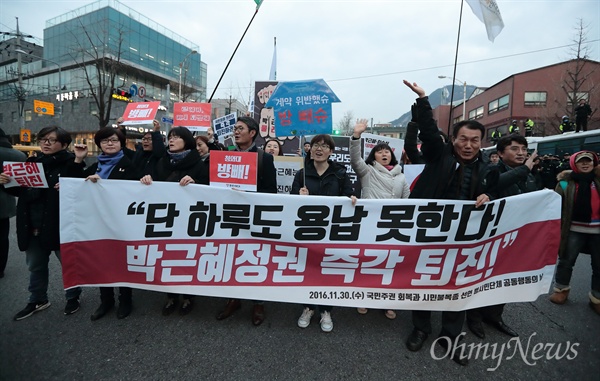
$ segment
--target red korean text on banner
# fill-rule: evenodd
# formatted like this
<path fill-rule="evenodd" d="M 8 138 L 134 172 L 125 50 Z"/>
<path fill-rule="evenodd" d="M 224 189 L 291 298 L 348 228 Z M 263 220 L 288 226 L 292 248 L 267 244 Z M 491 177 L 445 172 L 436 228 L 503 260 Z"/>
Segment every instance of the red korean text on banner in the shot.
<path fill-rule="evenodd" d="M 533 192 L 487 203 L 476 209 L 471 201 L 398 199 L 360 200 L 354 207 L 348 197 L 277 195 L 235 191 L 200 185 L 182 187 L 174 183 L 157 183 L 151 188 L 137 182 L 107 180 L 109 185 L 101 187 L 81 179 L 62 178 L 60 191 L 61 213 L 61 253 L 65 288 L 80 286 L 123 286 L 168 292 L 225 297 L 366 308 L 458 311 L 500 303 L 534 301 L 551 287 L 560 237 L 560 196 L 549 190 Z M 115 218 L 94 220 L 91 229 L 75 229 L 89 222 L 90 209 L 99 216 L 100 208 Z M 89 205 L 85 211 L 73 206 L 78 203 Z M 107 199 L 115 200 L 108 204 L 100 202 Z"/>
<path fill-rule="evenodd" d="M 211 151 L 210 166 L 210 185 L 214 186 L 255 192 L 257 189 L 257 153 L 253 152 L 221 151 Z"/>
<path fill-rule="evenodd" d="M 21 186 L 21 187 L 25 187 L 48 188 L 48 185 L 45 176 L 42 164 L 34 162 L 4 162 L 3 167 L 3 172 L 12 179 L 10 182 L 4 185 L 5 188 Z"/>
<path fill-rule="evenodd" d="M 174 104 L 174 111 L 173 122 L 174 126 L 182 126 L 187 128 L 192 131 L 207 131 L 211 125 L 212 117 L 211 119 L 212 105 L 209 103 L 186 103 L 180 102 Z"/>
<path fill-rule="evenodd" d="M 157 113 L 157 112 L 161 102 L 140 102 L 132 103 L 128 104 L 126 109 L 123 115 L 123 125 L 151 125 Z"/>

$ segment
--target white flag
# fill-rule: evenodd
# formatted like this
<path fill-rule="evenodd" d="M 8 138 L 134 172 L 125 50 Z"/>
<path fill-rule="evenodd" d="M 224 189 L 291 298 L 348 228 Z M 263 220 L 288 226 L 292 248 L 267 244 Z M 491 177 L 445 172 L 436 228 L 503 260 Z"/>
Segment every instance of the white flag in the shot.
<path fill-rule="evenodd" d="M 500 33 L 504 26 L 504 25 L 498 6 L 495 0 L 466 0 L 475 15 L 485 24 L 489 41 L 493 42 L 496 36 Z"/>
<path fill-rule="evenodd" d="M 277 64 L 276 47 L 276 38 L 274 38 L 274 51 L 272 61 L 269 78 L 270 81 L 274 81 L 277 80 L 277 73 L 276 68 Z"/>

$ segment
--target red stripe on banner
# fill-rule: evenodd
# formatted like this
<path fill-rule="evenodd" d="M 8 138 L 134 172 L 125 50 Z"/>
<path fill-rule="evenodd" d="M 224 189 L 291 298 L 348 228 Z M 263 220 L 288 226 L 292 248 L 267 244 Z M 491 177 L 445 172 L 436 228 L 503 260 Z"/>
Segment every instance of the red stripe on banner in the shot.
<path fill-rule="evenodd" d="M 74 242 L 61 245 L 64 284 L 66 288 L 82 285 L 103 285 L 117 283 L 127 283 L 131 285 L 206 286 L 294 286 L 358 287 L 390 289 L 426 289 L 453 290 L 483 282 L 487 279 L 508 274 L 538 270 L 556 263 L 560 234 L 560 219 L 528 224 L 517 230 L 474 244 L 434 244 L 418 246 L 398 245 L 334 244 L 272 242 L 261 240 L 157 240 L 125 241 L 107 240 Z"/>

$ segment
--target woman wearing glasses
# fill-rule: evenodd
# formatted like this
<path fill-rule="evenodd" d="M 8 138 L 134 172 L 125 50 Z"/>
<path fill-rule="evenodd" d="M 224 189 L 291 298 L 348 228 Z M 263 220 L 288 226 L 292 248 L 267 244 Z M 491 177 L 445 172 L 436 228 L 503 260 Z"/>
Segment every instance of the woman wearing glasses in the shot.
<path fill-rule="evenodd" d="M 129 180 L 135 180 L 139 179 L 139 173 L 131 161 L 125 154 L 123 150 L 125 146 L 125 135 L 118 129 L 110 127 L 105 127 L 98 130 L 94 137 L 95 144 L 99 147 L 102 152 L 98 157 L 98 161 L 87 168 L 81 173 L 79 177 L 86 177 L 86 181 L 90 181 L 95 183 L 102 179 Z M 114 296 L 114 291 L 112 287 L 100 287 L 100 294 L 101 304 L 90 317 L 92 321 L 98 320 L 108 313 L 113 308 L 115 303 Z M 126 317 L 131 313 L 132 307 L 132 289 L 128 287 L 119 287 L 119 305 L 117 311 L 117 318 L 122 319 Z M 81 164 L 88 153 L 88 146 L 81 144 L 76 144 L 74 147 L 76 157 L 75 162 Z"/>
<path fill-rule="evenodd" d="M 310 157 L 305 162 L 305 169 L 302 169 L 296 173 L 290 194 L 329 196 L 346 196 L 351 197 L 354 206 L 356 201 L 349 177 L 346 171 L 346 167 L 329 159 L 335 147 L 333 139 L 329 135 L 321 134 L 313 137 L 310 144 Z M 329 332 L 333 330 L 333 324 L 331 316 L 332 306 L 318 306 L 320 311 L 321 318 L 320 323 L 321 330 L 325 332 Z M 304 328 L 308 327 L 315 310 L 316 306 L 312 305 L 304 305 L 304 309 L 297 323 L 300 328 Z"/>
<path fill-rule="evenodd" d="M 48 265 L 52 250 L 60 261 L 59 212 L 59 200 L 58 183 L 61 176 L 67 176 L 75 170 L 74 155 L 66 150 L 72 140 L 70 134 L 62 128 L 55 126 L 42 128 L 38 134 L 38 141 L 42 152 L 36 157 L 30 157 L 26 162 L 34 162 L 42 164 L 49 188 L 19 187 L 8 188 L 3 191 L 18 197 L 17 208 L 17 236 L 19 249 L 26 252 L 26 262 L 30 273 L 28 289 L 30 293 L 29 301 L 26 307 L 14 316 L 14 320 L 18 321 L 29 317 L 35 313 L 44 310 L 50 306 L 47 293 L 49 278 L 49 270 Z M 81 288 L 74 288 L 66 291 L 67 302 L 64 311 L 64 315 L 71 315 L 80 309 L 79 296 L 81 292 Z M 0 173 L 0 184 L 5 184 L 10 181 L 10 177 L 4 173 Z"/>
<path fill-rule="evenodd" d="M 209 185 L 208 170 L 196 148 L 196 142 L 191 132 L 186 127 L 176 127 L 170 130 L 168 137 L 168 151 L 159 161 L 156 168 L 156 175 L 154 178 L 150 175 L 143 176 L 140 181 L 144 184 L 151 185 L 153 180 L 157 181 L 178 182 L 182 187 L 193 183 Z M 178 306 L 179 300 L 179 295 L 170 293 L 167 296 L 167 301 L 163 307 L 162 314 L 165 316 L 172 314 Z M 188 314 L 193 308 L 193 295 L 182 295 L 183 299 L 179 312 L 182 316 Z"/>
<path fill-rule="evenodd" d="M 354 128 L 352 137 L 350 141 L 350 150 L 351 166 L 360 179 L 361 187 L 361 198 L 366 199 L 407 198 L 410 194 L 409 186 L 391 147 L 385 143 L 377 144 L 371 151 L 366 160 L 363 160 L 361 156 L 361 134 L 367 130 L 367 119 L 358 119 Z M 394 310 L 385 310 L 385 316 L 390 319 L 396 319 L 396 314 Z M 357 308 L 359 314 L 365 314 L 369 311 L 365 308 Z"/>

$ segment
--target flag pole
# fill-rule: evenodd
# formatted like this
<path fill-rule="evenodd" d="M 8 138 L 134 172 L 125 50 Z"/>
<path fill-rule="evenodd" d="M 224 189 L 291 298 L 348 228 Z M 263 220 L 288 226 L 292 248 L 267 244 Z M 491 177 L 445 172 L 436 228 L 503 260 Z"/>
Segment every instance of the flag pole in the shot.
<path fill-rule="evenodd" d="M 458 28 L 456 48 L 455 54 L 455 58 L 453 70 L 452 83 L 452 88 L 450 98 L 450 104 L 451 106 L 449 115 L 448 126 L 448 138 L 452 137 L 451 136 L 452 119 L 453 101 L 454 92 L 456 80 L 457 61 L 458 57 L 460 36 L 461 27 L 463 10 L 464 0 L 461 0 L 461 4 L 460 11 Z M 463 114 L 463 120 L 466 120 L 466 116 Z M 466 99 L 463 99 L 463 102 L 466 102 Z"/>
<path fill-rule="evenodd" d="M 260 3 L 256 8 L 255 12 L 245 30 L 243 34 L 233 52 L 231 56 L 214 89 L 208 101 L 208 103 L 210 103 L 217 90 L 219 85 L 225 74 L 231 62 L 248 30 L 257 14 L 260 7 Z"/>

